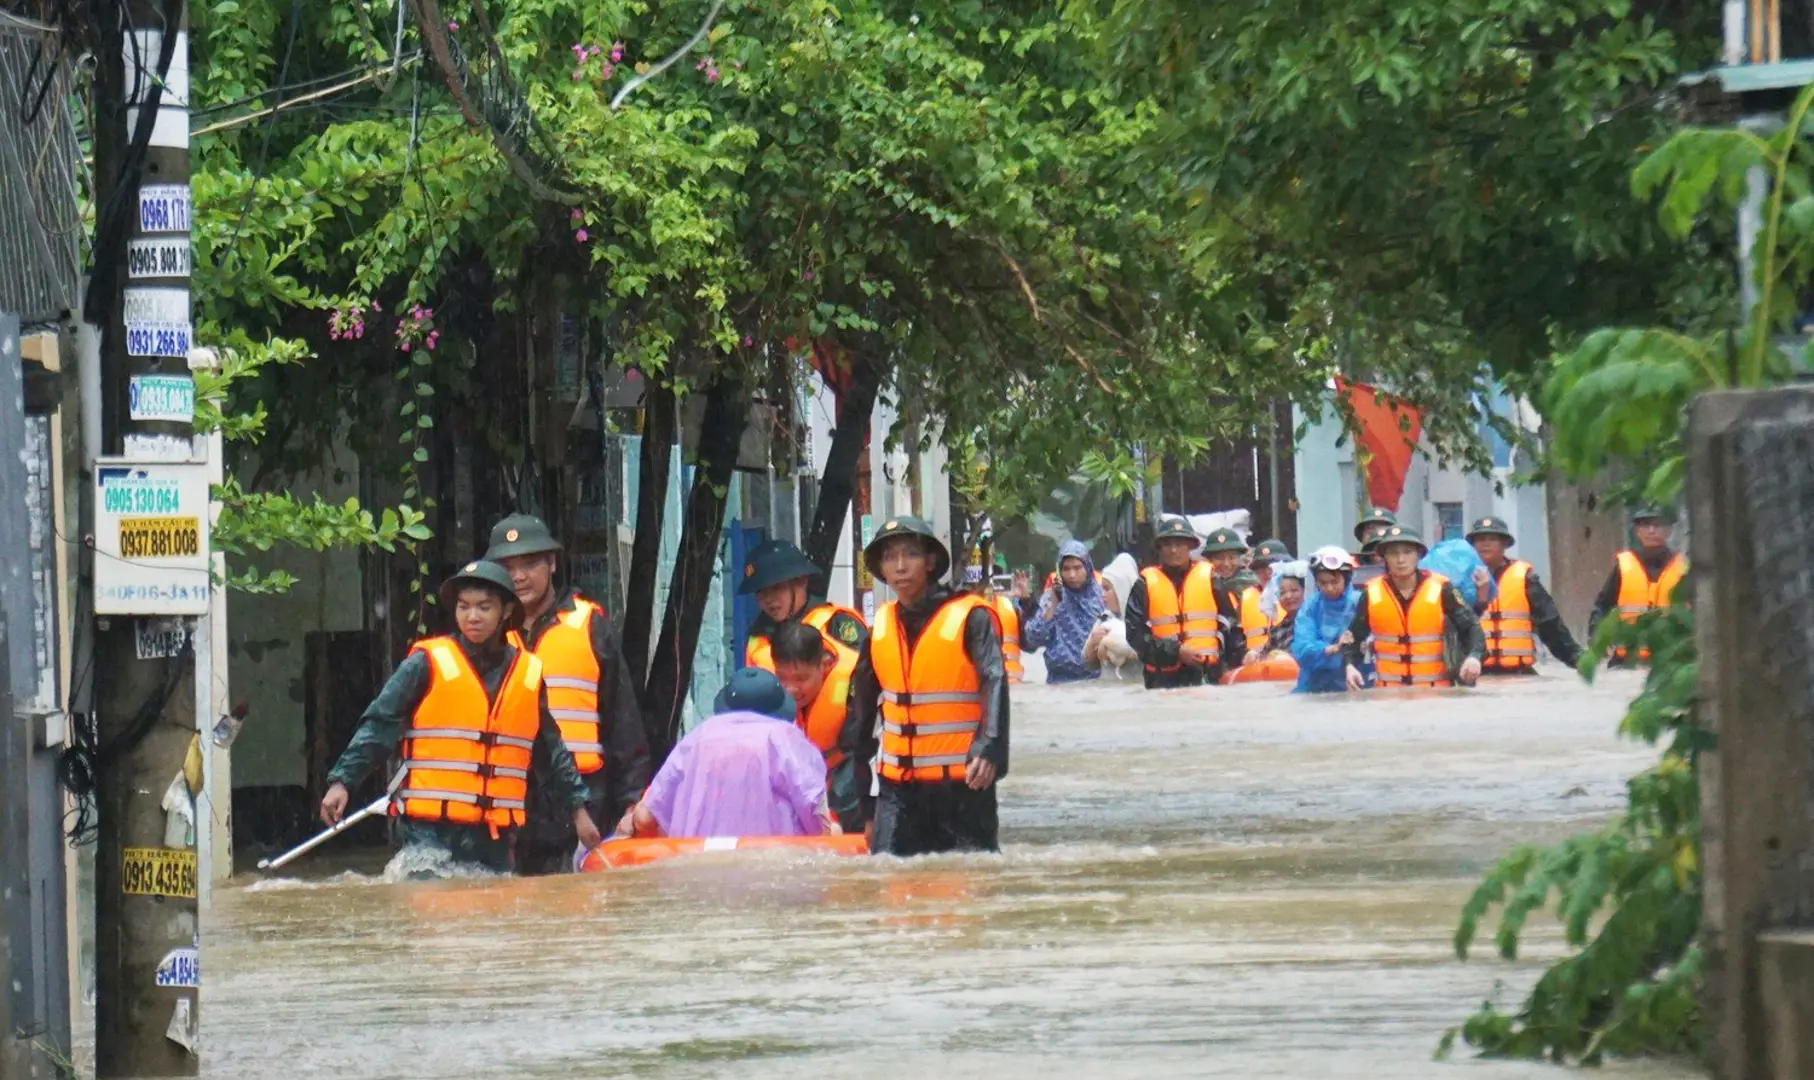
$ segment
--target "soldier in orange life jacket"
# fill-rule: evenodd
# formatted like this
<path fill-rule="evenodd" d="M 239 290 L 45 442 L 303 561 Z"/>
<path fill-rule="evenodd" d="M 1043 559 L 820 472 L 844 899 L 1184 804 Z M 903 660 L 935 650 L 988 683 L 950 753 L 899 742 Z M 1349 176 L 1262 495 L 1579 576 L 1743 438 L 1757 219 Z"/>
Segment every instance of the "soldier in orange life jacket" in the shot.
<path fill-rule="evenodd" d="M 1525 674 L 1535 672 L 1536 642 L 1540 640 L 1561 663 L 1574 667 L 1582 652 L 1565 625 L 1553 599 L 1528 561 L 1507 558 L 1506 550 L 1516 542 L 1504 520 L 1491 516 L 1479 519 L 1465 535 L 1496 581 L 1497 595 L 1480 615 L 1486 648 L 1482 671 L 1486 674 Z"/>
<path fill-rule="evenodd" d="M 1652 507 L 1644 507 L 1632 512 L 1630 520 L 1635 547 L 1619 554 L 1609 577 L 1596 599 L 1589 623 L 1590 639 L 1601 619 L 1613 614 L 1627 623 L 1636 622 L 1644 613 L 1668 607 L 1676 591 L 1681 587 L 1688 568 L 1686 557 L 1671 548 L 1671 525 L 1660 511 Z M 1612 660 L 1613 666 L 1626 666 L 1633 662 L 1625 648 L 1615 649 Z M 1641 653 L 1637 660 L 1648 659 L 1648 653 Z"/>
<path fill-rule="evenodd" d="M 1256 658 L 1265 651 L 1274 627 L 1284 621 L 1287 613 L 1281 608 L 1271 617 L 1267 616 L 1262 605 L 1265 590 L 1272 577 L 1274 566 L 1279 563 L 1292 562 L 1293 558 L 1286 545 L 1280 540 L 1268 539 L 1255 546 L 1248 562 L 1258 580 L 1258 584 L 1244 589 L 1240 595 L 1240 625 L 1244 640 L 1244 656 Z"/>
<path fill-rule="evenodd" d="M 761 610 L 748 630 L 744 664 L 774 671 L 769 639 L 776 628 L 789 622 L 802 621 L 820 631 L 830 647 L 859 651 L 867 631 L 861 615 L 849 609 L 813 598 L 810 587 L 822 571 L 797 546 L 785 540 L 769 540 L 752 550 L 746 560 L 739 595 L 754 595 Z"/>
<path fill-rule="evenodd" d="M 1379 537 L 1378 548 L 1386 573 L 1366 586 L 1350 628 L 1341 638 L 1347 665 L 1346 678 L 1351 691 L 1365 688 L 1365 680 L 1360 670 L 1365 645 L 1372 640 L 1376 671 L 1376 686 L 1450 687 L 1456 680 L 1471 686 L 1481 673 L 1485 646 L 1480 624 L 1472 609 L 1445 577 L 1417 567 L 1428 548 L 1413 528 L 1394 525 Z M 1459 639 L 1464 658 L 1451 673 L 1444 643 L 1451 630 Z"/>
<path fill-rule="evenodd" d="M 770 639 L 776 675 L 782 687 L 796 704 L 796 725 L 819 750 L 826 761 L 827 783 L 845 757 L 838 744 L 847 718 L 850 683 L 859 659 L 857 652 L 828 645 L 818 631 L 804 623 L 792 622 L 777 627 Z M 848 820 L 840 820 L 846 832 L 860 831 L 864 823 L 856 813 Z"/>
<path fill-rule="evenodd" d="M 1198 538 L 1182 517 L 1162 520 L 1153 540 L 1159 556 L 1158 565 L 1146 568 L 1131 588 L 1124 607 L 1127 642 L 1143 663 L 1146 689 L 1161 689 L 1217 683 L 1223 671 L 1240 665 L 1245 651 L 1238 623 L 1239 599 L 1232 589 L 1216 581 L 1212 562 L 1191 559 Z M 1223 529 L 1211 537 L 1222 561 L 1237 563 L 1244 546 L 1233 533 Z"/>
<path fill-rule="evenodd" d="M 964 572 L 964 586 L 967 591 L 987 601 L 997 614 L 1002 634 L 1002 644 L 1005 669 L 1011 684 L 1024 682 L 1021 607 L 1010 594 L 995 591 L 981 566 L 968 566 Z"/>
<path fill-rule="evenodd" d="M 459 627 L 456 635 L 418 641 L 362 717 L 361 725 L 331 771 L 319 815 L 330 826 L 342 819 L 350 789 L 402 747 L 406 775 L 392 802 L 392 814 L 402 817 L 403 850 L 435 852 L 455 863 L 499 872 L 511 868 L 511 835 L 525 823 L 531 768 L 538 768 L 538 781 L 551 787 L 572 822 L 579 842 L 592 847 L 602 838 L 585 805 L 588 792 L 549 708 L 543 665 L 535 655 L 517 647 L 509 633 L 520 613 L 509 574 L 493 562 L 472 561 L 441 585 L 440 599 Z"/>
<path fill-rule="evenodd" d="M 838 746 L 847 756 L 836 771 L 832 801 L 841 818 L 849 818 L 845 808 L 869 789 L 867 771 L 872 761 L 876 772 L 872 852 L 905 856 L 957 850 L 999 850 L 995 783 L 1008 771 L 1009 697 L 998 619 L 991 604 L 972 594 L 953 591 L 941 580 L 951 567 L 949 551 L 925 522 L 910 516 L 889 519 L 863 553 L 870 571 L 893 590 L 897 599 L 880 607 L 853 676 L 847 721 Z"/>
<path fill-rule="evenodd" d="M 626 669 L 615 626 L 603 609 L 571 588 L 553 587 L 561 547 L 541 518 L 516 513 L 499 521 L 492 531 L 486 558 L 507 568 L 523 611 L 522 642 L 542 660 L 550 708 L 589 791 L 587 807 L 595 822 L 614 823 L 637 801 L 650 778 L 650 756 L 633 682 Z M 576 842 L 571 816 L 547 785 L 532 784 L 527 825 L 517 834 L 515 863 L 519 873 L 536 874 L 571 871 Z"/>

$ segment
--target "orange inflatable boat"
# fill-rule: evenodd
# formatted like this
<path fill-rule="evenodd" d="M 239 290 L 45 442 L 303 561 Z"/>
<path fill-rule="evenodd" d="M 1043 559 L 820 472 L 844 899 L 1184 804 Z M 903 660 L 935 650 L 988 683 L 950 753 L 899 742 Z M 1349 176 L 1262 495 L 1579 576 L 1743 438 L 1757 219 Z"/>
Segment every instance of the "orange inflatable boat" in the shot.
<path fill-rule="evenodd" d="M 1246 664 L 1224 675 L 1220 681 L 1224 685 L 1273 681 L 1295 681 L 1299 674 L 1298 664 L 1289 654 L 1273 653 L 1254 663 Z"/>
<path fill-rule="evenodd" d="M 786 848 L 848 856 L 866 855 L 869 851 L 865 835 L 859 833 L 838 835 L 684 838 L 653 837 L 610 840 L 589 852 L 581 866 L 582 871 L 592 872 L 633 867 L 689 854 L 759 849 Z"/>

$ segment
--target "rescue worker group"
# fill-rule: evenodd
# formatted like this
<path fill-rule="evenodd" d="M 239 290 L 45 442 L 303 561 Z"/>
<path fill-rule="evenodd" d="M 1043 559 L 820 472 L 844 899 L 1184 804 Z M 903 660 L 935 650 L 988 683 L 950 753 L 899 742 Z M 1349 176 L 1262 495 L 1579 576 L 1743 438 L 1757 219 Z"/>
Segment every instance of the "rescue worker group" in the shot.
<path fill-rule="evenodd" d="M 1041 590 L 969 569 L 962 589 L 948 583 L 952 554 L 924 520 L 890 518 L 862 552 L 868 571 L 894 593 L 872 620 L 815 594 L 822 570 L 788 541 L 766 541 L 749 555 L 739 588 L 759 605 L 742 667 L 656 773 L 612 619 L 573 588 L 556 588 L 562 547 L 540 518 L 516 513 L 495 525 L 487 552 L 442 582 L 439 597 L 456 631 L 417 642 L 372 703 L 329 776 L 319 815 L 331 827 L 345 816 L 351 791 L 400 753 L 402 764 L 388 798 L 403 844 L 451 867 L 535 875 L 573 870 L 612 833 L 615 838 L 866 833 L 870 852 L 900 856 L 998 849 L 997 783 L 1009 773 L 1010 684 L 1022 678 L 1022 639 L 1049 652 L 1051 683 L 1093 678 L 1130 654 L 1148 690 L 1294 678 L 1298 692 L 1355 692 L 1394 687 L 1436 688 L 1534 672 L 1540 643 L 1561 664 L 1575 665 L 1582 654 L 1530 564 L 1509 555 L 1516 540 L 1500 518 L 1474 520 L 1465 537 L 1478 557 L 1466 590 L 1420 563 L 1431 551 L 1416 530 L 1375 508 L 1355 528 L 1356 551 L 1326 546 L 1297 561 L 1278 540 L 1249 547 L 1232 529 L 1199 537 L 1181 517 L 1156 524 L 1153 560 L 1121 594 L 1073 543 Z M 1633 546 L 1618 555 L 1592 616 L 1630 620 L 1667 605 L 1687 570 L 1664 513 L 1646 507 L 1631 514 Z M 1119 651 L 1107 640 L 1125 628 Z"/>

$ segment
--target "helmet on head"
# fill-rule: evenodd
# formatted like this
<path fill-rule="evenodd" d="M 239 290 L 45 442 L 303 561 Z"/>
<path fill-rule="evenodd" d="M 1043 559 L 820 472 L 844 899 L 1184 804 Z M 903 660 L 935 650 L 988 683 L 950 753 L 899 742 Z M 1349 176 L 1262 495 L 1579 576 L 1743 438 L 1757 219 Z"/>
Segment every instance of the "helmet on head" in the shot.
<path fill-rule="evenodd" d="M 1356 564 L 1352 555 L 1341 546 L 1331 545 L 1319 548 L 1308 556 L 1308 563 L 1311 570 L 1325 570 L 1351 573 L 1355 568 Z"/>
<path fill-rule="evenodd" d="M 483 558 L 494 563 L 506 558 L 549 552 L 561 552 L 561 545 L 554 538 L 545 522 L 537 516 L 518 513 L 502 518 L 491 530 L 489 547 Z"/>
<path fill-rule="evenodd" d="M 1429 548 L 1415 528 L 1402 525 L 1393 525 L 1377 536 L 1374 542 L 1376 549 L 1395 544 L 1410 544 L 1418 548 L 1421 554 L 1428 554 Z"/>
<path fill-rule="evenodd" d="M 1266 564 L 1293 561 L 1293 556 L 1282 540 L 1274 539 L 1266 539 L 1254 547 L 1250 559 L 1250 563 L 1257 566 Z"/>
<path fill-rule="evenodd" d="M 738 589 L 738 595 L 749 595 L 764 589 L 791 581 L 818 576 L 821 569 L 790 541 L 776 539 L 762 542 L 748 554 L 743 570 L 743 577 Z"/>
<path fill-rule="evenodd" d="M 1154 534 L 1153 541 L 1155 546 L 1168 539 L 1184 539 L 1195 545 L 1200 539 L 1184 517 L 1169 516 L 1161 519 Z"/>
<path fill-rule="evenodd" d="M 1353 531 L 1356 541 L 1365 543 L 1366 536 L 1370 531 L 1383 527 L 1389 527 L 1399 524 L 1395 515 L 1391 510 L 1380 507 L 1373 507 L 1361 516 Z M 1367 549 L 1363 545 L 1363 551 Z"/>
<path fill-rule="evenodd" d="M 513 581 L 508 571 L 498 563 L 484 560 L 476 560 L 466 564 L 442 582 L 438 594 L 443 609 L 451 614 L 454 610 L 459 593 L 477 586 L 484 587 L 498 594 L 501 600 L 507 603 L 516 603 Z M 507 620 L 506 626 L 514 625 L 514 620 Z"/>
<path fill-rule="evenodd" d="M 1202 550 L 1204 555 L 1226 552 L 1234 552 L 1239 553 L 1247 551 L 1247 545 L 1233 529 L 1218 529 L 1211 533 L 1205 540 Z"/>
<path fill-rule="evenodd" d="M 1509 547 L 1516 542 L 1505 520 L 1491 516 L 1485 516 L 1476 521 L 1466 534 L 1466 539 L 1471 541 L 1480 536 L 1501 536 Z"/>
<path fill-rule="evenodd" d="M 951 557 L 948 549 L 929 523 L 915 516 L 901 516 L 889 519 L 864 549 L 865 564 L 873 576 L 880 577 L 880 554 L 887 542 L 898 537 L 910 536 L 919 538 L 933 557 L 928 580 L 935 581 L 943 579 L 951 567 Z"/>

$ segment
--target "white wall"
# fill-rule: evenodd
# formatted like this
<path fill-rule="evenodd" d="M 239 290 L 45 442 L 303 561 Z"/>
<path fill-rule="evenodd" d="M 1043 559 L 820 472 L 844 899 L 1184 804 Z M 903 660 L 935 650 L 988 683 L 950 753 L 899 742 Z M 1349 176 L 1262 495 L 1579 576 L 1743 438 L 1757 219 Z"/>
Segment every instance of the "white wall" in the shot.
<path fill-rule="evenodd" d="M 304 703 L 305 633 L 363 629 L 360 561 L 357 552 L 342 550 L 318 553 L 276 548 L 248 560 L 230 560 L 229 570 L 242 569 L 247 561 L 266 571 L 282 568 L 300 579 L 288 593 L 278 596 L 257 596 L 234 592 L 228 598 L 231 697 L 249 704 L 247 722 L 231 748 L 233 787 L 301 785 L 306 782 Z M 328 502 L 337 503 L 356 493 L 357 462 L 353 455 L 342 450 L 320 473 L 302 478 L 291 489 L 299 495 L 318 491 Z M 335 469 L 342 470 L 345 482 L 334 481 Z"/>
<path fill-rule="evenodd" d="M 1506 519 L 1518 542 L 1513 553 L 1531 562 L 1539 574 L 1548 574 L 1547 504 L 1542 484 L 1517 487 L 1510 482 L 1520 463 L 1514 459 L 1511 468 L 1495 469 L 1491 477 L 1439 466 L 1426 444 L 1409 464 L 1397 516 L 1432 540 L 1441 534 L 1438 503 L 1461 503 L 1464 525 L 1488 514 Z M 1361 504 L 1351 439 L 1336 445 L 1343 435 L 1341 422 L 1329 409 L 1321 422 L 1309 425 L 1295 449 L 1299 549 L 1302 553 L 1330 544 L 1351 547 Z M 1294 408 L 1294 425 L 1304 425 L 1305 413 Z M 1504 486 L 1504 494 L 1494 493 L 1495 480 Z"/>

